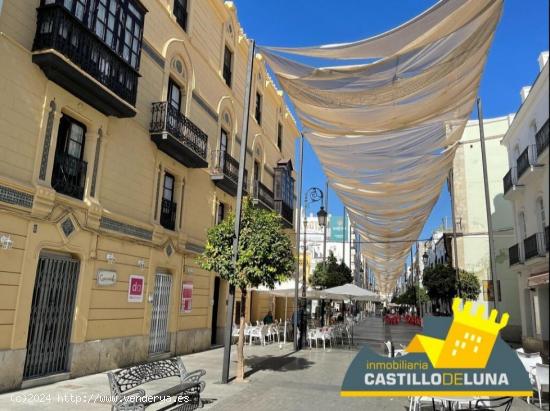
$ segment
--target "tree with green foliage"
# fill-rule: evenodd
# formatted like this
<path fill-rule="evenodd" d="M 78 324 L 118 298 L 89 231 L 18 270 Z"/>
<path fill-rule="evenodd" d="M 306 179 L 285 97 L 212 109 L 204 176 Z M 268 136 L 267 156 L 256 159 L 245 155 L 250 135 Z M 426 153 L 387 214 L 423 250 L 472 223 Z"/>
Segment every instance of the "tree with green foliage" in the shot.
<path fill-rule="evenodd" d="M 337 260 L 332 251 L 331 251 L 325 262 L 317 264 L 311 277 L 310 282 L 313 287 L 324 289 L 338 286 L 350 283 L 353 281 L 351 270 L 344 262 L 338 264 Z"/>
<path fill-rule="evenodd" d="M 418 305 L 429 301 L 428 295 L 426 294 L 426 290 L 417 285 L 413 286 L 408 286 L 405 292 L 392 298 L 392 303 L 400 304 L 404 305 L 415 306 L 419 309 Z"/>
<path fill-rule="evenodd" d="M 481 285 L 479 280 L 477 276 L 473 273 L 462 270 L 460 270 L 459 275 L 459 287 L 462 298 L 468 300 L 477 300 L 479 295 L 481 291 Z"/>
<path fill-rule="evenodd" d="M 447 264 L 440 264 L 433 267 L 425 268 L 423 275 L 423 285 L 426 287 L 428 295 L 432 301 L 440 300 L 446 303 L 450 306 L 452 299 L 458 294 L 457 289 L 456 269 Z M 475 274 L 460 269 L 459 274 L 459 285 L 461 297 L 466 300 L 477 300 L 481 289 L 479 280 Z"/>
<path fill-rule="evenodd" d="M 433 267 L 428 267 L 424 269 L 423 276 L 423 284 L 431 301 L 442 301 L 446 303 L 450 306 L 452 299 L 456 294 L 456 270 L 448 264 L 438 264 Z"/>
<path fill-rule="evenodd" d="M 232 260 L 235 217 L 234 212 L 217 225 L 208 230 L 207 241 L 204 252 L 199 259 L 199 264 L 203 269 L 216 272 L 233 287 L 241 292 L 240 326 L 237 353 L 237 379 L 244 380 L 244 328 L 247 288 L 263 285 L 272 289 L 276 284 L 289 278 L 293 274 L 295 267 L 295 260 L 291 240 L 283 230 L 281 218 L 277 213 L 269 211 L 253 206 L 249 198 L 244 198 L 243 203 L 238 250 L 238 258 L 234 267 Z"/>

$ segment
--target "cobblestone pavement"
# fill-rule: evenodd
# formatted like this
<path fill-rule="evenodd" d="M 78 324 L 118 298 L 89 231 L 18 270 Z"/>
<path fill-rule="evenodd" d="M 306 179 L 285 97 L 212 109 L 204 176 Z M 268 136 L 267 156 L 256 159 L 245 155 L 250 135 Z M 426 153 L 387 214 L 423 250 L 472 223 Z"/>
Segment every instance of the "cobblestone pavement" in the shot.
<path fill-rule="evenodd" d="M 343 410 L 393 410 L 406 411 L 409 402 L 404 398 L 341 398 L 339 394 L 341 383 L 349 365 L 360 347 L 366 344 L 379 353 L 384 353 L 383 342 L 391 338 L 395 344 L 406 344 L 420 328 L 407 325 L 384 326 L 380 318 L 369 318 L 355 327 L 354 340 L 356 347 L 352 349 L 335 348 L 304 350 L 294 353 L 291 342 L 281 349 L 277 343 L 264 346 L 246 346 L 247 368 L 247 382 L 240 383 L 220 384 L 223 348 L 182 356 L 187 369 L 205 368 L 207 372 L 205 379 L 207 386 L 202 396 L 212 401 L 204 407 L 204 411 L 287 410 Z M 106 372 L 47 385 L 0 395 L 0 410 L 110 410 L 109 389 Z M 174 379 L 167 379 L 147 384 L 148 393 L 154 393 L 166 388 Z M 515 399 L 512 410 L 534 410 L 534 407 L 519 399 Z M 231 361 L 235 362 L 236 357 L 234 348 Z"/>

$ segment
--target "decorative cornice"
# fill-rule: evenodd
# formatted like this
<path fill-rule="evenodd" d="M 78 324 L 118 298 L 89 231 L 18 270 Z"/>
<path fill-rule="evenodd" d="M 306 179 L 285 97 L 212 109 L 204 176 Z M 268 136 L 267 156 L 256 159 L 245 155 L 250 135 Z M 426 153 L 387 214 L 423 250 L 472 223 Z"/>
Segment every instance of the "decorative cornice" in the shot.
<path fill-rule="evenodd" d="M 2 202 L 31 209 L 33 206 L 33 195 L 24 192 L 8 187 L 0 185 L 0 201 Z"/>
<path fill-rule="evenodd" d="M 100 221 L 100 228 L 125 234 L 139 238 L 151 241 L 153 236 L 153 232 L 136 226 L 120 222 L 107 217 L 102 217 Z"/>
<path fill-rule="evenodd" d="M 142 45 L 142 50 L 159 66 L 160 66 L 163 70 L 165 65 L 165 60 L 150 44 L 143 40 Z"/>
<path fill-rule="evenodd" d="M 211 116 L 217 123 L 218 120 L 218 115 L 214 109 L 210 107 L 210 105 L 195 91 L 193 91 L 192 96 L 192 97 L 199 105 L 201 107 Z"/>
<path fill-rule="evenodd" d="M 199 254 L 203 253 L 205 249 L 204 246 L 188 242 L 187 242 L 185 246 L 185 249 L 188 251 Z"/>

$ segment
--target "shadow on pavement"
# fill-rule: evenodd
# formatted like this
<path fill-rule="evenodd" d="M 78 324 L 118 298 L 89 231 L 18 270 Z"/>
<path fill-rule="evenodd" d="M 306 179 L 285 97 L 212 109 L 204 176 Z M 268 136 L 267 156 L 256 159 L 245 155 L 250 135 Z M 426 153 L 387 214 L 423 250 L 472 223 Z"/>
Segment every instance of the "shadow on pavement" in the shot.
<path fill-rule="evenodd" d="M 316 363 L 305 359 L 291 356 L 295 353 L 294 351 L 282 356 L 274 356 L 270 355 L 264 356 L 257 356 L 247 357 L 245 360 L 245 366 L 251 368 L 250 370 L 246 371 L 244 377 L 247 378 L 259 371 L 273 371 L 282 372 L 300 370 L 309 368 Z"/>

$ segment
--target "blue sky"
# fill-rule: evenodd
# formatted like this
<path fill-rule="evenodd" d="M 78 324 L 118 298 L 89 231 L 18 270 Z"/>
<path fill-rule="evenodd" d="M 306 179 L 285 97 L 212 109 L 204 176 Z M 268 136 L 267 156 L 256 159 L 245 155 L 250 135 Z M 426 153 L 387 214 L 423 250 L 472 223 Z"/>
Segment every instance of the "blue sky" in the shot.
<path fill-rule="evenodd" d="M 437 2 L 433 0 L 342 0 L 336 1 L 320 0 L 235 0 L 239 19 L 247 35 L 261 45 L 286 46 L 302 46 L 354 41 L 380 33 L 396 26 L 415 16 Z M 480 90 L 485 118 L 500 116 L 515 112 L 520 104 L 519 89 L 532 83 L 538 72 L 537 58 L 540 52 L 548 49 L 548 0 L 505 0 L 504 11 L 489 55 Z M 325 179 L 319 163 L 310 147 L 306 144 L 304 155 L 304 189 L 314 186 L 324 189 Z M 421 238 L 428 238 L 433 229 L 440 225 L 445 215 L 450 219 L 450 201 L 445 184 L 439 200 L 425 226 Z M 329 212 L 341 215 L 344 207 L 333 191 L 329 192 Z M 477 118 L 474 110 L 471 118 Z"/>

